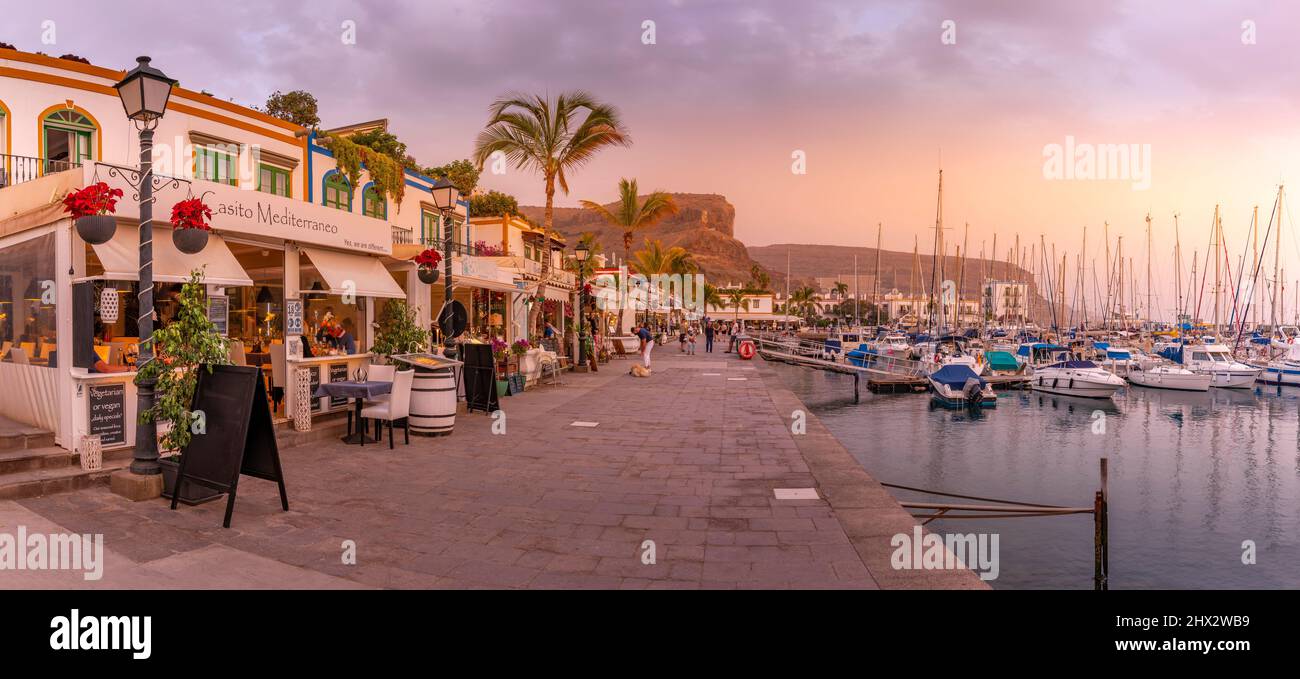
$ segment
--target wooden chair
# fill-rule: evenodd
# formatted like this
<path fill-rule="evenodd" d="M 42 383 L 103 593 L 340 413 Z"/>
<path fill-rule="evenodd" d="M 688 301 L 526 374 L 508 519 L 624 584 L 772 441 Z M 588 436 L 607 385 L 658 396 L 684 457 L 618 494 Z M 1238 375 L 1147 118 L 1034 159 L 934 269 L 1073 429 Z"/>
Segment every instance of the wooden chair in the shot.
<path fill-rule="evenodd" d="M 11 348 L 9 354 L 10 361 L 15 364 L 24 365 L 30 365 L 30 361 L 26 350 L 21 346 Z"/>
<path fill-rule="evenodd" d="M 394 448 L 394 423 L 400 420 L 404 431 L 405 443 L 409 445 L 409 407 L 414 375 L 414 369 L 396 372 L 393 379 L 393 389 L 387 401 L 375 402 L 371 405 L 364 407 L 361 413 L 363 420 L 373 419 L 380 424 L 379 432 L 382 440 L 382 422 L 388 422 L 390 450 Z M 361 442 L 364 446 L 364 435 Z M 362 425 L 363 433 L 366 426 Z"/>
<path fill-rule="evenodd" d="M 243 342 L 238 340 L 232 340 L 229 344 L 229 358 L 234 366 L 247 366 L 247 361 Z"/>
<path fill-rule="evenodd" d="M 396 371 L 395 366 L 378 364 L 369 364 L 365 370 L 368 381 L 381 381 L 392 382 Z M 348 422 L 347 426 L 347 430 L 350 436 L 353 430 L 353 409 L 349 408 L 347 415 Z M 391 394 L 385 394 L 368 400 L 367 402 L 376 404 L 381 402 L 385 402 L 389 400 Z M 378 436 L 378 426 L 376 432 Z"/>

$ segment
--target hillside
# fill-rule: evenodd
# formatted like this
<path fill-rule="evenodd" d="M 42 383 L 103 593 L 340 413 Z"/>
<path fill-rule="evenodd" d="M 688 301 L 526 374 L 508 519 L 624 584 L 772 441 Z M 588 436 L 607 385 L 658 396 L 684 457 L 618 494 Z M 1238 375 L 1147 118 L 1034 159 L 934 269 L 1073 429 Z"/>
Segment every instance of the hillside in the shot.
<path fill-rule="evenodd" d="M 680 212 L 635 235 L 632 248 L 633 252 L 643 247 L 646 239 L 661 240 L 665 247 L 681 246 L 690 252 L 710 283 L 721 286 L 748 281 L 750 268 L 754 263 L 742 242 L 734 238 L 735 208 L 722 195 L 673 193 Z M 623 258 L 622 231 L 617 227 L 609 224 L 592 212 L 578 208 L 555 208 L 554 228 L 573 244 L 583 232 L 594 232 L 605 254 Z M 541 224 L 544 208 L 537 206 L 521 206 L 520 211 L 529 219 Z M 605 207 L 613 208 L 613 202 Z"/>

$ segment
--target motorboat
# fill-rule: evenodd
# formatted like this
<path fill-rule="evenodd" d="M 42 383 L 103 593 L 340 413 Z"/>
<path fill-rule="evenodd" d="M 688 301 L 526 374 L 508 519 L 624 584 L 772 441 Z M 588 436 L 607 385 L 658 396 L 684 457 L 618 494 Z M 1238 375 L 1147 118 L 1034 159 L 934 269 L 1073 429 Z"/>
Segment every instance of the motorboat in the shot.
<path fill-rule="evenodd" d="M 1047 393 L 1088 398 L 1109 398 L 1121 387 L 1125 384 L 1124 380 L 1103 369 L 1091 361 L 1083 360 L 1070 360 L 1035 368 L 1029 385 L 1033 390 Z"/>
<path fill-rule="evenodd" d="M 1068 347 L 1046 342 L 1033 341 L 1020 344 L 1016 350 L 1015 357 L 1017 361 L 1023 365 L 1034 367 L 1045 366 L 1072 359 Z"/>
<path fill-rule="evenodd" d="M 1261 371 L 1257 378 L 1258 382 L 1266 384 L 1286 386 L 1300 386 L 1300 341 L 1290 342 L 1282 342 L 1275 339 L 1272 346 L 1276 348 L 1281 348 L 1285 351 L 1281 355 L 1265 364 L 1257 366 Z"/>
<path fill-rule="evenodd" d="M 948 365 L 961 365 L 970 368 L 972 372 L 978 374 L 982 371 L 983 367 L 976 354 L 969 349 L 970 341 L 967 337 L 956 335 L 946 335 L 933 341 L 916 344 L 916 349 L 921 361 L 926 364 L 931 372 Z"/>
<path fill-rule="evenodd" d="M 1213 377 L 1207 374 L 1196 373 L 1176 365 L 1168 364 L 1158 364 L 1144 370 L 1138 367 L 1131 368 L 1127 373 L 1127 378 L 1130 383 L 1143 387 L 1184 391 L 1208 391 Z"/>
<path fill-rule="evenodd" d="M 912 354 L 912 346 L 909 338 L 906 334 L 897 332 L 892 332 L 886 334 L 877 341 L 875 347 L 877 353 L 895 358 L 909 359 Z"/>
<path fill-rule="evenodd" d="M 861 333 L 855 330 L 835 330 L 828 334 L 823 346 L 823 354 L 821 358 L 832 361 L 839 361 L 847 347 L 857 347 L 862 341 Z"/>
<path fill-rule="evenodd" d="M 1263 369 L 1237 361 L 1226 345 L 1214 343 L 1204 344 L 1176 344 L 1168 346 L 1161 351 L 1161 355 L 1196 373 L 1206 374 L 1212 377 L 1210 386 L 1221 388 L 1252 388 Z"/>
<path fill-rule="evenodd" d="M 933 401 L 947 408 L 978 407 L 988 408 L 997 406 L 997 396 L 990 384 L 967 366 L 956 364 L 946 365 L 931 373 L 927 377 Z"/>

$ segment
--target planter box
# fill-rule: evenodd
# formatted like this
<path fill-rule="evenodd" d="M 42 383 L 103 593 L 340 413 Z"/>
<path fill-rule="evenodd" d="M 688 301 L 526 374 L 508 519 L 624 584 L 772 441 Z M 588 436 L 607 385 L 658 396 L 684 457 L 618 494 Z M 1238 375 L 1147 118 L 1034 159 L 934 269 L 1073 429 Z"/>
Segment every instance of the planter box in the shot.
<path fill-rule="evenodd" d="M 497 394 L 499 398 L 509 395 L 509 380 L 498 379 L 496 382 Z"/>
<path fill-rule="evenodd" d="M 191 506 L 205 503 L 217 499 L 223 495 L 221 492 L 187 481 L 182 488 L 178 502 Z M 179 471 L 179 464 L 172 460 L 164 458 L 159 461 L 161 466 L 164 485 L 162 496 L 168 499 L 172 498 L 176 486 L 176 482 Z"/>

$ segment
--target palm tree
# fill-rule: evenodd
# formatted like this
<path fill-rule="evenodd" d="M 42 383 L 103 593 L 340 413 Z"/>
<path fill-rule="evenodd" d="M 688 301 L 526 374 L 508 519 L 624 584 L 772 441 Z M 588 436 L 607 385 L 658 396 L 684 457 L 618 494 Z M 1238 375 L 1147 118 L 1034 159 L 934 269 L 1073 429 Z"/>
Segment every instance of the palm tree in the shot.
<path fill-rule="evenodd" d="M 489 120 L 475 141 L 474 160 L 480 171 L 493 154 L 500 152 L 519 169 L 531 169 L 543 176 L 546 200 L 542 227 L 544 240 L 549 244 L 553 228 L 553 205 L 556 186 L 568 194 L 567 173 L 586 164 L 602 149 L 609 146 L 628 146 L 632 142 L 616 107 L 598 101 L 589 93 L 578 90 L 562 93 L 554 101 L 547 95 L 508 94 L 491 104 Z M 549 278 L 550 257 L 544 257 L 542 263 L 540 280 L 544 282 Z M 540 317 L 541 305 L 533 305 L 531 323 Z"/>
<path fill-rule="evenodd" d="M 789 300 L 789 306 L 791 310 L 797 310 L 806 320 L 811 318 L 811 311 L 816 310 L 816 302 L 820 301 L 820 297 L 814 289 L 808 286 L 803 286 L 791 292 Z"/>
<path fill-rule="evenodd" d="M 697 271 L 697 266 L 689 252 L 679 246 L 673 246 L 665 249 L 661 241 L 645 239 L 645 249 L 636 251 L 629 262 L 630 270 L 640 274 L 648 279 L 656 275 L 689 274 Z M 620 306 L 620 328 L 622 310 Z"/>
<path fill-rule="evenodd" d="M 754 290 L 758 292 L 764 292 L 769 290 L 771 279 L 770 275 L 758 263 L 752 265 L 750 270 L 751 284 Z"/>
<path fill-rule="evenodd" d="M 726 301 L 727 305 L 732 307 L 735 311 L 735 319 L 738 323 L 739 315 L 742 306 L 747 312 L 749 307 L 749 300 L 747 296 L 747 292 L 743 289 L 734 289 L 729 291 L 726 296 Z"/>
<path fill-rule="evenodd" d="M 594 232 L 582 232 L 579 237 L 579 244 L 586 247 L 589 252 L 588 258 L 579 265 L 576 258 L 569 260 L 570 266 L 575 273 L 580 273 L 583 279 L 590 281 L 594 276 L 596 257 L 602 253 L 603 248 Z"/>
<path fill-rule="evenodd" d="M 834 293 L 842 300 L 848 294 L 849 288 L 848 284 L 837 280 L 834 285 Z"/>
<path fill-rule="evenodd" d="M 633 237 L 637 230 L 646 228 L 677 212 L 678 208 L 671 194 L 660 191 L 655 191 L 645 197 L 643 201 L 638 200 L 637 180 L 622 178 L 619 184 L 620 197 L 615 209 L 611 210 L 602 205 L 590 200 L 583 200 L 579 203 L 586 209 L 596 213 L 608 223 L 622 230 L 624 253 L 624 261 L 630 262 Z M 622 327 L 624 303 L 620 303 L 618 324 Z"/>
<path fill-rule="evenodd" d="M 705 283 L 704 285 L 703 302 L 705 315 L 707 315 L 707 310 L 711 307 L 715 309 L 721 309 L 726 304 L 721 294 L 717 288 L 711 284 Z"/>

